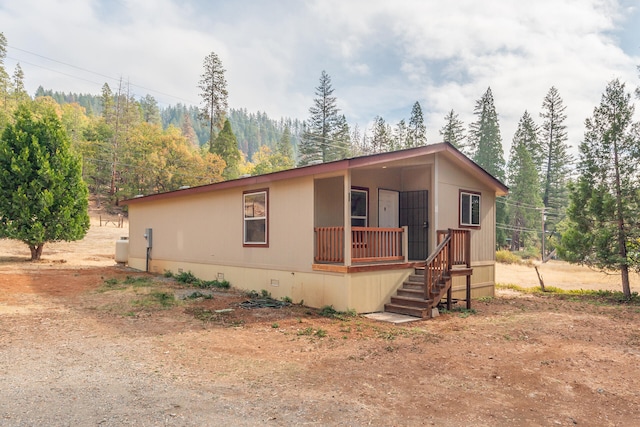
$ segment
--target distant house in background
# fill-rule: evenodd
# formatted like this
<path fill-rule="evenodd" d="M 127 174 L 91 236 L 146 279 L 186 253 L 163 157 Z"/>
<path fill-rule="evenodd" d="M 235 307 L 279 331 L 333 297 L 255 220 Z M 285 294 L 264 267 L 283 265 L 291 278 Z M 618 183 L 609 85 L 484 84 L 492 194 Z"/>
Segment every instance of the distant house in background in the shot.
<path fill-rule="evenodd" d="M 129 210 L 129 266 L 158 273 L 188 271 L 203 279 L 225 278 L 236 288 L 251 290 L 268 290 L 275 298 L 286 297 L 313 307 L 331 305 L 338 310 L 354 309 L 360 313 L 382 311 L 403 284 L 413 276 L 431 254 L 431 263 L 440 267 L 427 271 L 430 289 L 416 290 L 408 296 L 396 296 L 395 305 L 420 308 L 416 315 L 429 316 L 428 303 L 414 303 L 413 299 L 427 301 L 452 289 L 454 298 L 465 298 L 467 287 L 473 297 L 494 295 L 495 235 L 495 198 L 506 193 L 508 188 L 446 142 L 417 148 L 349 159 L 125 200 Z M 445 249 L 437 247 L 448 237 L 452 242 Z"/>

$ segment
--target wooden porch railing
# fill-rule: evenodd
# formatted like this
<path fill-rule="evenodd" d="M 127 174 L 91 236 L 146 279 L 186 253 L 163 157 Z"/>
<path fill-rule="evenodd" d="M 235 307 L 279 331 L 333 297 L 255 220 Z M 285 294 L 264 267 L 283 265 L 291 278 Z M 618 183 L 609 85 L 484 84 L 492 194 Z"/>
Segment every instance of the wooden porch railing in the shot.
<path fill-rule="evenodd" d="M 404 260 L 404 256 L 402 252 L 403 240 L 402 242 L 403 228 L 351 227 L 352 240 L 351 257 L 352 262 L 370 262 Z M 344 227 L 315 227 L 316 241 L 315 262 L 330 262 L 341 263 L 345 261 L 344 252 L 345 241 L 344 236 Z"/>

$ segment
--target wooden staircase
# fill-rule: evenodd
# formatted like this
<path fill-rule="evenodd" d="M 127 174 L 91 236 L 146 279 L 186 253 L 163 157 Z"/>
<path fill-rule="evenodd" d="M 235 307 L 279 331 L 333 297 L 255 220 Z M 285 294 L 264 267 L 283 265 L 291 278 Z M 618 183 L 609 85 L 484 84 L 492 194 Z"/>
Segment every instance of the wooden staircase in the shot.
<path fill-rule="evenodd" d="M 427 258 L 424 267 L 416 268 L 414 274 L 410 275 L 398 290 L 396 296 L 391 296 L 391 301 L 384 306 L 385 312 L 398 313 L 423 318 L 431 318 L 434 309 L 447 294 L 447 310 L 451 309 L 452 277 L 457 276 L 466 276 L 466 296 L 467 308 L 470 308 L 470 278 L 472 271 L 470 264 L 470 230 L 447 229 L 437 231 L 438 243 L 437 249 Z"/>

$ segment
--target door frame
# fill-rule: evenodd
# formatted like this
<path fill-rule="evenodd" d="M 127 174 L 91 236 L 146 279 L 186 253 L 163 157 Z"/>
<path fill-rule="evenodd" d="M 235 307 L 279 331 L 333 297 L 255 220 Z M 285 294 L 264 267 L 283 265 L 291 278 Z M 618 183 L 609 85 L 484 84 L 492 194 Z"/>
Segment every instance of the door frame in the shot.
<path fill-rule="evenodd" d="M 429 239 L 429 190 L 422 190 L 400 191 L 399 218 L 400 226 L 408 226 L 408 235 L 409 251 L 408 255 L 410 261 L 421 261 L 426 260 L 430 252 Z M 421 206 L 413 207 L 406 206 L 410 199 L 402 200 L 411 193 L 422 193 L 418 198 L 423 195 L 424 202 Z M 408 213 L 409 209 L 413 210 L 417 210 L 418 220 L 418 224 L 410 224 L 409 218 Z M 407 211 L 403 215 L 403 210 Z"/>

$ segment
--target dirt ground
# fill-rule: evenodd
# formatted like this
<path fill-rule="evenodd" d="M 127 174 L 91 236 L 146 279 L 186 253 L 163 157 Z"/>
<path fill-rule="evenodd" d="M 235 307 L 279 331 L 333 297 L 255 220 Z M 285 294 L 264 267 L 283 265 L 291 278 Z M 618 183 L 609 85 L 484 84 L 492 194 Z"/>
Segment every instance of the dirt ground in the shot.
<path fill-rule="evenodd" d="M 357 316 L 322 317 L 317 311 L 296 305 L 282 308 L 243 309 L 237 304 L 248 298 L 239 292 L 214 291 L 212 299 L 174 300 L 173 296 L 192 292 L 174 281 L 129 270 L 113 263 L 115 240 L 128 233 L 111 225 L 99 228 L 95 219 L 84 241 L 45 246 L 41 263 L 26 262 L 30 252 L 16 242 L 0 241 L 0 426 L 138 425 L 143 426 L 267 425 L 404 426 L 621 426 L 638 425 L 640 418 L 640 306 L 587 302 L 574 298 L 500 291 L 496 298 L 473 301 L 474 312 L 454 311 L 434 319 L 396 326 Z M 553 262 L 541 268 L 547 286 L 618 289 L 616 282 L 584 269 Z M 537 286 L 535 271 L 524 267 L 498 266 L 498 282 Z M 640 281 L 632 277 L 635 292 Z"/>

